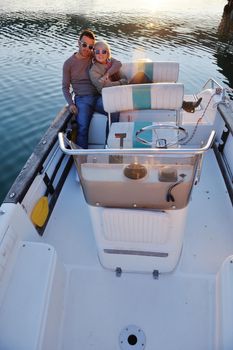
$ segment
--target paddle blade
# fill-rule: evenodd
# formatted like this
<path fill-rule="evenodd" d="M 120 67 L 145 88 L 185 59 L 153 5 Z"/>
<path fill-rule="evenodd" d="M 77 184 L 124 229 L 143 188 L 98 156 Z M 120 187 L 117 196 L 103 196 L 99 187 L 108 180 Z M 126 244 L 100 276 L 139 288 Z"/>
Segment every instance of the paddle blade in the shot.
<path fill-rule="evenodd" d="M 45 196 L 44 196 L 40 198 L 34 207 L 31 214 L 31 219 L 33 223 L 34 224 L 39 227 L 42 227 L 44 224 L 48 216 L 49 211 L 48 198 Z"/>

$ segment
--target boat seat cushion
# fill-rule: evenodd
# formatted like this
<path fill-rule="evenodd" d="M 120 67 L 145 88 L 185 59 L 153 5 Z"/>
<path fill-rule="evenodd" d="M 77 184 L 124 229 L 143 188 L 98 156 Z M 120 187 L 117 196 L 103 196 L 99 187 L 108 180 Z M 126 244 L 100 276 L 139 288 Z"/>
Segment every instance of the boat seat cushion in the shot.
<path fill-rule="evenodd" d="M 123 63 L 122 65 L 121 72 L 127 77 L 129 81 L 138 73 L 144 73 L 148 78 L 151 82 L 177 82 L 179 74 L 179 63 L 175 62 L 163 62 L 137 61 L 139 62 Z"/>
<path fill-rule="evenodd" d="M 180 110 L 182 106 L 183 99 L 184 93 L 184 88 L 183 84 L 169 83 L 152 83 L 150 84 L 144 84 L 130 85 L 109 87 L 102 90 L 103 102 L 104 107 L 105 111 L 109 113 L 132 110 L 147 110 L 153 109 Z"/>
<path fill-rule="evenodd" d="M 89 130 L 89 134 L 88 138 L 89 142 L 89 148 L 95 147 L 96 148 L 100 148 L 97 146 L 101 146 L 104 147 L 104 145 L 106 137 L 106 126 L 107 118 L 105 115 L 95 112 L 90 124 Z"/>

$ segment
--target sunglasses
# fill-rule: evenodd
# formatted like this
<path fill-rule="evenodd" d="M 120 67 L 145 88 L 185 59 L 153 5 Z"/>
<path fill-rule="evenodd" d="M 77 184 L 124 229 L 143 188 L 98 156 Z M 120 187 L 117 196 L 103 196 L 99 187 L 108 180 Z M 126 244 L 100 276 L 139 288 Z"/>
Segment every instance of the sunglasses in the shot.
<path fill-rule="evenodd" d="M 100 50 L 101 49 L 96 49 L 95 52 L 95 54 L 105 54 L 103 55 L 107 54 L 107 50 L 106 49 Z"/>
<path fill-rule="evenodd" d="M 84 48 L 90 48 L 88 49 L 93 50 L 94 46 L 95 45 L 89 45 L 85 42 L 80 41 L 81 46 Z"/>

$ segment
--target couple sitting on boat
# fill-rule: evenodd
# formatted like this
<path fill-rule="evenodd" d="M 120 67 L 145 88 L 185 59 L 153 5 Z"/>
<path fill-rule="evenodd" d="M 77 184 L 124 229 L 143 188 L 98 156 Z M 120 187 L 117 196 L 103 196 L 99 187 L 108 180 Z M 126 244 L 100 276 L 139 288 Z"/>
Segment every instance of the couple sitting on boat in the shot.
<path fill-rule="evenodd" d="M 111 53 L 109 45 L 103 41 L 96 42 L 94 33 L 90 29 L 85 29 L 80 35 L 78 42 L 78 52 L 75 52 L 69 59 L 65 61 L 63 68 L 63 78 L 62 87 L 64 96 L 69 106 L 70 112 L 76 115 L 77 126 L 77 144 L 83 148 L 88 148 L 88 132 L 92 116 L 95 111 L 107 116 L 103 106 L 101 92 L 103 87 L 129 84 L 148 83 L 152 82 L 148 76 L 144 72 L 139 72 L 129 81 L 120 72 L 121 62 L 111 57 Z M 201 98 L 196 102 L 183 102 L 183 108 L 191 113 L 201 103 Z M 117 122 L 119 119 L 119 113 L 112 113 L 111 118 L 112 122 Z M 70 85 L 75 96 L 73 101 Z"/>

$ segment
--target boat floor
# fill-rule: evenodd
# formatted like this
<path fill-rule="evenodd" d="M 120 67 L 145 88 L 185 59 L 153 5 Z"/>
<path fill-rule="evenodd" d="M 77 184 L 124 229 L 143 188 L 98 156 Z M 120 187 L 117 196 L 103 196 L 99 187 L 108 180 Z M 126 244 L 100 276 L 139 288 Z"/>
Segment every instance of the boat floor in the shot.
<path fill-rule="evenodd" d="M 121 330 L 130 325 L 136 325 L 145 333 L 146 350 L 162 349 L 167 350 L 173 349 L 206 350 L 215 349 L 216 274 L 225 258 L 233 253 L 233 236 L 231 232 L 233 224 L 233 219 L 231 215 L 231 204 L 212 149 L 205 155 L 200 183 L 194 187 L 190 204 L 186 229 L 181 257 L 177 267 L 172 273 L 159 275 L 159 280 L 153 279 L 152 274 L 124 273 L 118 278 L 114 272 L 103 268 L 99 262 L 90 220 L 87 207 L 83 198 L 80 184 L 75 180 L 77 171 L 73 168 L 56 205 L 53 214 L 42 239 L 55 247 L 59 257 L 66 267 L 67 277 L 63 317 L 61 324 L 59 348 L 72 350 L 80 349 L 120 350 L 119 337 Z M 135 348 L 135 346 L 129 346 L 124 349 Z M 143 349 L 142 345 L 138 342 L 139 348 Z"/>

